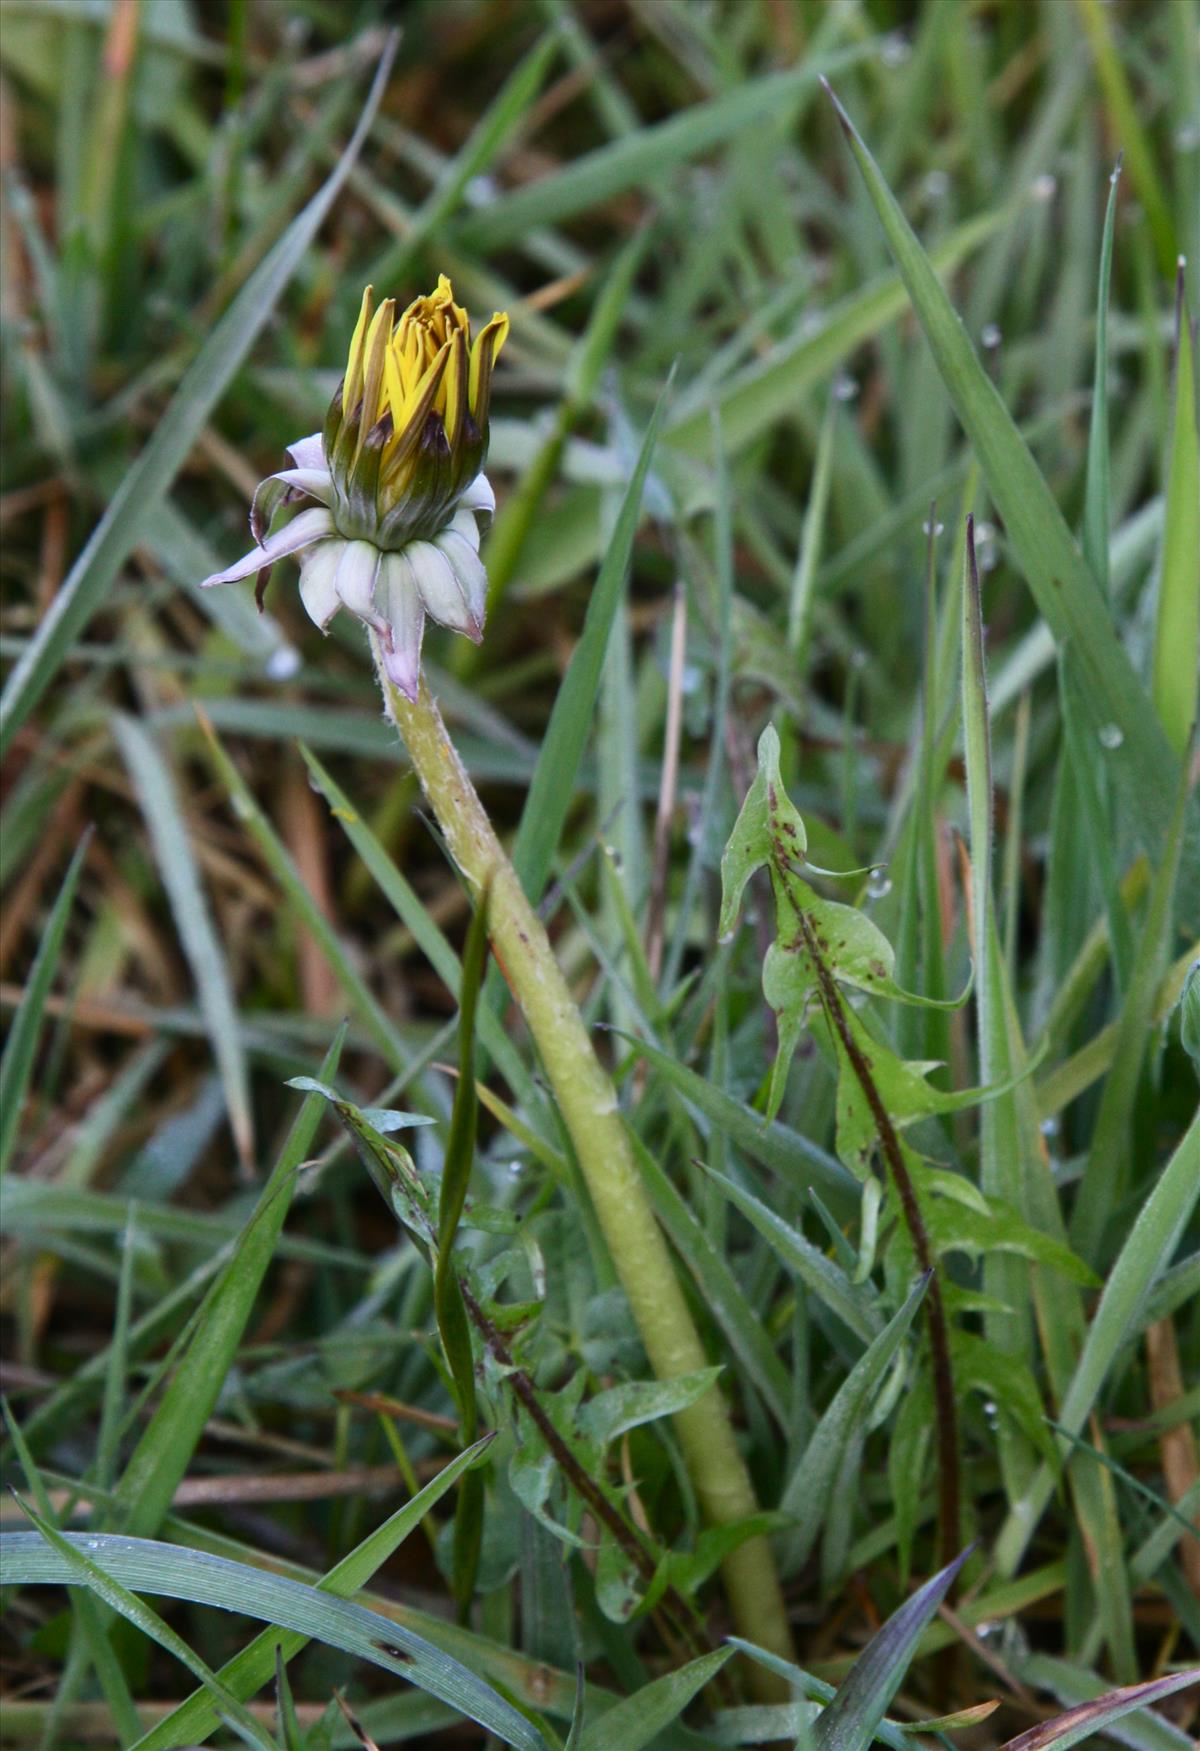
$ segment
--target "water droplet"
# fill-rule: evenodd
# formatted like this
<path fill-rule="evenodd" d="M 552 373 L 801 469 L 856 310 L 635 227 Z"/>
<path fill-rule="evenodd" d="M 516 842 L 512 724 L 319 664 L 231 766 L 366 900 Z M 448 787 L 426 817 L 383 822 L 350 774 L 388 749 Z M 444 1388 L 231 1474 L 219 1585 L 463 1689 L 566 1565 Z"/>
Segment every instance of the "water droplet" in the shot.
<path fill-rule="evenodd" d="M 1182 153 L 1190 153 L 1200 148 L 1200 121 L 1190 121 L 1183 124 L 1174 132 L 1174 144 L 1177 150 Z"/>
<path fill-rule="evenodd" d="M 881 899 L 885 897 L 892 891 L 893 883 L 884 870 L 880 869 L 871 872 L 867 882 L 867 894 L 872 899 Z"/>
<path fill-rule="evenodd" d="M 897 30 L 885 37 L 881 46 L 881 58 L 887 67 L 896 67 L 903 64 L 911 53 L 911 44 L 905 31 Z"/>
<path fill-rule="evenodd" d="M 859 392 L 859 386 L 855 380 L 849 373 L 839 372 L 833 380 L 833 392 L 836 399 L 844 404 L 854 400 Z"/>
<path fill-rule="evenodd" d="M 519 1176 L 523 1170 L 523 1163 L 519 1160 L 514 1160 L 507 1164 L 507 1172 L 514 1178 Z"/>
<path fill-rule="evenodd" d="M 1053 199 L 1057 191 L 1057 179 L 1053 174 L 1043 173 L 1034 179 L 1031 185 L 1030 192 L 1034 199 L 1043 203 L 1047 203 Z"/>
<path fill-rule="evenodd" d="M 301 668 L 301 654 L 291 645 L 281 645 L 272 652 L 267 661 L 265 671 L 267 678 L 276 681 L 282 681 L 292 678 Z"/>
<path fill-rule="evenodd" d="M 85 1540 L 85 1548 L 95 1551 L 101 1549 L 101 1540 L 98 1538 L 89 1538 Z"/>
<path fill-rule="evenodd" d="M 685 697 L 693 695 L 702 687 L 703 677 L 703 672 L 697 665 L 685 663 L 681 671 L 680 679 L 681 691 Z"/>
<path fill-rule="evenodd" d="M 465 186 L 464 192 L 467 200 L 473 205 L 485 205 L 496 199 L 499 192 L 498 184 L 491 175 L 481 174 L 469 179 Z"/>
<path fill-rule="evenodd" d="M 975 528 L 975 545 L 977 565 L 981 572 L 988 572 L 996 568 L 999 559 L 995 527 L 986 522 L 979 522 Z"/>
<path fill-rule="evenodd" d="M 1117 751 L 1123 744 L 1124 738 L 1123 733 L 1119 726 L 1113 722 L 1101 726 L 1098 732 L 1098 738 L 1102 747 L 1108 751 Z"/>
<path fill-rule="evenodd" d="M 948 191 L 950 178 L 945 171 L 935 169 L 928 173 L 924 181 L 924 189 L 927 199 L 932 202 L 941 201 Z"/>
<path fill-rule="evenodd" d="M 980 337 L 982 345 L 990 351 L 1000 346 L 1002 339 L 1002 331 L 996 323 L 988 323 L 981 330 Z"/>
<path fill-rule="evenodd" d="M 615 845 L 609 844 L 604 847 L 615 873 L 620 873 L 623 866 L 622 854 Z"/>
<path fill-rule="evenodd" d="M 736 934 L 736 929 L 731 929 L 718 936 L 717 941 L 720 946 L 727 946 L 734 941 Z"/>
<path fill-rule="evenodd" d="M 1058 1116 L 1053 1115 L 1040 1122 L 1040 1133 L 1049 1140 L 1057 1138 L 1061 1131 L 1061 1121 Z"/>
<path fill-rule="evenodd" d="M 927 537 L 932 534 L 935 538 L 939 536 L 944 532 L 945 526 L 941 521 L 931 523 L 927 518 L 922 525 L 922 531 Z"/>

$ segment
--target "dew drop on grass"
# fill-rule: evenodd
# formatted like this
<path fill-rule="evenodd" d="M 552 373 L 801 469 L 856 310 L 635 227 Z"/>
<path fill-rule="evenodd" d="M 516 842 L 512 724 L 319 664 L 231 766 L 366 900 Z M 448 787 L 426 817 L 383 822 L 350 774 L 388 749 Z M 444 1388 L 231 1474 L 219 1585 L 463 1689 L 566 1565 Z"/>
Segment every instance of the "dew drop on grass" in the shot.
<path fill-rule="evenodd" d="M 944 532 L 945 524 L 939 521 L 931 523 L 927 518 L 922 525 L 922 531 L 927 537 L 932 534 L 935 538 L 939 536 Z"/>
<path fill-rule="evenodd" d="M 981 330 L 980 337 L 982 345 L 990 351 L 1000 346 L 1002 339 L 1002 331 L 996 323 L 988 323 Z"/>
<path fill-rule="evenodd" d="M 927 199 L 932 202 L 939 201 L 944 198 L 949 188 L 949 176 L 945 171 L 936 169 L 929 172 L 924 180 L 924 189 Z"/>
<path fill-rule="evenodd" d="M 907 60 L 911 52 L 911 44 L 908 37 L 904 31 L 898 30 L 890 33 L 884 40 L 881 46 L 881 58 L 887 67 L 898 67 Z"/>
<path fill-rule="evenodd" d="M 1119 726 L 1113 722 L 1101 726 L 1098 732 L 1098 738 L 1102 747 L 1107 751 L 1117 751 L 1123 744 L 1124 738 L 1123 733 Z"/>
<path fill-rule="evenodd" d="M 1057 179 L 1053 174 L 1043 173 L 1034 179 L 1031 185 L 1030 191 L 1033 198 L 1039 202 L 1047 203 L 1052 200 L 1057 190 Z"/>
<path fill-rule="evenodd" d="M 282 645 L 272 652 L 267 661 L 265 671 L 267 678 L 274 681 L 282 681 L 292 678 L 301 668 L 301 655 L 295 648 L 289 645 Z"/>
<path fill-rule="evenodd" d="M 873 899 L 881 899 L 887 896 L 892 890 L 893 883 L 883 870 L 876 870 L 871 872 L 867 882 L 867 895 Z"/>
<path fill-rule="evenodd" d="M 727 946 L 734 941 L 736 934 L 735 928 L 718 935 L 717 941 L 719 946 Z"/>
<path fill-rule="evenodd" d="M 847 403 L 854 400 L 859 392 L 859 386 L 855 380 L 849 373 L 839 372 L 833 381 L 833 393 L 838 402 Z"/>

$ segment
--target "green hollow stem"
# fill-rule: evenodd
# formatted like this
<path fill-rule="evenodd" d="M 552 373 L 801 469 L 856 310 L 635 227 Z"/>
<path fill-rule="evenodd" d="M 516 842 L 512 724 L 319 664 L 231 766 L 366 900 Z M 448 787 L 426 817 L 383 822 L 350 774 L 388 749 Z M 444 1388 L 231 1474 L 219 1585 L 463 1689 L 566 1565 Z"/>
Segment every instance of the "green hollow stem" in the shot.
<path fill-rule="evenodd" d="M 473 889 L 488 892 L 488 926 L 492 948 L 532 1034 L 568 1130 L 604 1236 L 656 1377 L 666 1381 L 709 1365 L 634 1158 L 611 1079 L 599 1061 L 542 924 L 530 904 L 455 749 L 423 677 L 417 702 L 405 700 L 377 664 L 387 712 L 399 731 L 456 864 Z M 725 1400 L 716 1386 L 673 1419 L 685 1462 L 706 1518 L 716 1526 L 742 1521 L 759 1511 L 753 1487 L 736 1441 Z M 722 1574 L 730 1609 L 741 1636 L 787 1659 L 794 1658 L 781 1588 L 769 1543 L 761 1535 L 747 1540 L 724 1559 Z"/>

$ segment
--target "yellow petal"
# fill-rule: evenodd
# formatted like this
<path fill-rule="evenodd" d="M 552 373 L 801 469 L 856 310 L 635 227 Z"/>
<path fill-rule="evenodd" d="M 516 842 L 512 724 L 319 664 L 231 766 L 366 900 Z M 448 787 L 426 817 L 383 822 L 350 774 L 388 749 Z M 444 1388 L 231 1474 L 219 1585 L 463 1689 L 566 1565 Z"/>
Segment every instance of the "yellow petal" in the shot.
<path fill-rule="evenodd" d="M 455 329 L 449 341 L 449 358 L 445 381 L 445 423 L 448 440 L 454 444 L 461 429 L 467 410 L 467 386 L 468 364 L 465 335 L 461 329 Z"/>
<path fill-rule="evenodd" d="M 470 367 L 469 403 L 472 416 L 482 432 L 486 424 L 490 395 L 492 368 L 508 334 L 510 324 L 507 314 L 497 312 L 479 334 L 472 349 Z"/>

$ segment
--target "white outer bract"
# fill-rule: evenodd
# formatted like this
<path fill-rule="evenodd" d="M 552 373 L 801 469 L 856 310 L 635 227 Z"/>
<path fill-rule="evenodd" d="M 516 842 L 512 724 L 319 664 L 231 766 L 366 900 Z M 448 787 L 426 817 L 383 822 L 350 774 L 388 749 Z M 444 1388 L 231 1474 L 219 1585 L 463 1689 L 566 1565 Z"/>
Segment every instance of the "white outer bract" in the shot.
<path fill-rule="evenodd" d="M 348 540 L 337 532 L 328 504 L 333 500 L 333 480 L 326 465 L 320 433 L 287 446 L 295 466 L 270 477 L 285 484 L 290 496 L 317 499 L 318 505 L 303 511 L 230 567 L 203 580 L 202 588 L 238 580 L 264 571 L 284 556 L 297 555 L 300 563 L 300 596 L 307 614 L 324 634 L 338 609 L 345 607 L 379 636 L 387 677 L 411 701 L 417 697 L 425 616 L 479 643 L 482 637 L 488 580 L 479 555 L 479 517 L 492 514 L 496 500 L 486 476 L 480 473 L 461 497 L 447 526 L 430 540 L 414 540 L 400 551 L 383 551 L 366 540 Z"/>

